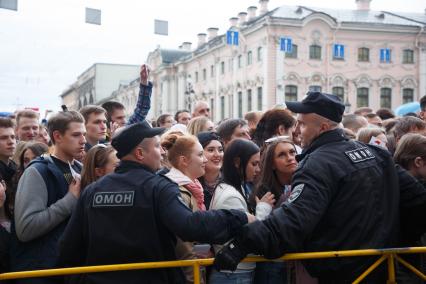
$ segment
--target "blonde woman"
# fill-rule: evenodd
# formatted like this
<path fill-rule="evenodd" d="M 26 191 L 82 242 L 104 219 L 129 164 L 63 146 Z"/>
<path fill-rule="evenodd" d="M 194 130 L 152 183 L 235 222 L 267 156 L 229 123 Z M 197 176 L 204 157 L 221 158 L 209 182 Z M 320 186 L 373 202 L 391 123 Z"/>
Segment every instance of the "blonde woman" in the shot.
<path fill-rule="evenodd" d="M 211 120 L 204 116 L 201 116 L 191 119 L 187 127 L 187 132 L 190 134 L 195 136 L 199 133 L 209 131 L 207 132 L 215 131 L 215 127 L 213 122 Z"/>

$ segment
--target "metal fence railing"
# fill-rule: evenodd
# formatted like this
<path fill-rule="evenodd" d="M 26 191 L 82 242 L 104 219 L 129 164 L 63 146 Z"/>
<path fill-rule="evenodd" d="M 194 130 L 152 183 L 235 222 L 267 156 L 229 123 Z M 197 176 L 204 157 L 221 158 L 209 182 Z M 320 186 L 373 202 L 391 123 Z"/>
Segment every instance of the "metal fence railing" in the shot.
<path fill-rule="evenodd" d="M 352 283 L 359 283 L 376 268 L 383 262 L 387 260 L 388 274 L 388 283 L 396 283 L 396 276 L 395 263 L 398 262 L 414 273 L 421 279 L 426 281 L 426 275 L 402 258 L 401 255 L 412 254 L 421 254 L 426 253 L 426 247 L 412 247 L 408 248 L 374 249 L 320 252 L 296 253 L 290 253 L 278 258 L 286 261 L 291 260 L 322 259 L 327 258 L 355 257 L 364 256 L 378 256 L 378 259 L 356 279 Z M 192 266 L 194 273 L 194 284 L 200 284 L 200 266 L 208 266 L 213 264 L 214 259 L 209 259 L 182 260 L 155 262 L 106 265 L 66 268 L 50 269 L 42 270 L 14 272 L 0 274 L 0 280 L 55 276 L 118 271 L 146 269 L 166 268 L 177 267 L 185 267 Z M 249 257 L 243 260 L 245 262 L 254 262 L 271 261 L 262 257 Z"/>

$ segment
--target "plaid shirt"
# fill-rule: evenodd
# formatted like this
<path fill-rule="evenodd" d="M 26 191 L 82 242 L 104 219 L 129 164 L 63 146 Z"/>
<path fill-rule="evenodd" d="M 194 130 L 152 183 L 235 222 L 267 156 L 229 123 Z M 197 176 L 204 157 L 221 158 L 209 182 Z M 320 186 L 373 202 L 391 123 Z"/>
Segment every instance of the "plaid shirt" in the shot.
<path fill-rule="evenodd" d="M 151 103 L 151 98 L 153 84 L 150 81 L 147 86 L 140 84 L 140 89 L 138 97 L 138 99 L 134 112 L 127 122 L 127 126 L 138 122 L 142 122 L 146 117 L 150 109 Z"/>

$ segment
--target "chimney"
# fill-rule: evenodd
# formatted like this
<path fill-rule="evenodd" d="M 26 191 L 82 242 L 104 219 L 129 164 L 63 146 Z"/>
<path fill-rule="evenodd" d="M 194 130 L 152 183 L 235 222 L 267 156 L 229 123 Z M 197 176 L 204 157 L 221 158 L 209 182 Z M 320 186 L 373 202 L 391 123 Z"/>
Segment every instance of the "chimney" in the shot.
<path fill-rule="evenodd" d="M 191 47 L 192 43 L 190 42 L 183 42 L 182 45 L 182 50 L 187 51 L 191 51 Z"/>
<path fill-rule="evenodd" d="M 239 20 L 239 21 L 238 25 L 240 26 L 244 25 L 244 24 L 247 20 L 247 12 L 241 12 L 238 14 Z"/>
<path fill-rule="evenodd" d="M 370 9 L 370 4 L 371 0 L 357 0 L 355 1 L 356 3 L 358 12 L 359 11 L 369 11 Z"/>
<path fill-rule="evenodd" d="M 238 22 L 239 18 L 235 17 L 233 17 L 229 19 L 230 25 L 232 27 L 236 27 Z"/>
<path fill-rule="evenodd" d="M 247 8 L 248 16 L 248 21 L 249 21 L 255 18 L 256 16 L 257 7 L 255 6 L 251 6 Z"/>
<path fill-rule="evenodd" d="M 207 35 L 204 33 L 200 33 L 197 35 L 198 39 L 198 47 L 199 47 L 204 44 L 206 43 L 206 39 Z"/>
<path fill-rule="evenodd" d="M 268 4 L 269 0 L 259 0 L 260 9 L 259 14 L 262 15 L 268 12 Z"/>
<path fill-rule="evenodd" d="M 208 41 L 212 40 L 213 38 L 217 37 L 218 33 L 218 31 L 219 29 L 215 27 L 211 27 L 207 29 L 208 39 Z"/>

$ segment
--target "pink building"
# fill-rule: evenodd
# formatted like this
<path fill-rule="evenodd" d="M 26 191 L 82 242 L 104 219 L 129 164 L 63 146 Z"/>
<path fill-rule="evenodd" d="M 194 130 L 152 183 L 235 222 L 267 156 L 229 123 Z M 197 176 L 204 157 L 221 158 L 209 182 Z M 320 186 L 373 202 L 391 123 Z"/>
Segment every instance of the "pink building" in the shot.
<path fill-rule="evenodd" d="M 218 35 L 218 29 L 210 28 L 204 33 L 198 34 L 198 43 L 194 49 L 187 41 L 177 50 L 156 49 L 149 54 L 148 61 L 153 68 L 154 82 L 154 114 L 171 113 L 183 108 L 190 108 L 195 100 L 206 100 L 211 104 L 215 122 L 227 117 L 240 117 L 247 111 L 268 109 L 287 100 L 301 100 L 308 90 L 316 90 L 337 94 L 351 110 L 361 106 L 369 106 L 375 109 L 382 107 L 395 108 L 403 103 L 417 100 L 426 93 L 426 15 L 418 13 L 401 13 L 381 11 L 371 11 L 369 7 L 371 0 L 355 0 L 357 10 L 337 10 L 299 6 L 283 6 L 268 11 L 268 0 L 261 0 L 259 8 L 252 6 L 231 19 L 229 29 L 238 33 L 238 45 L 228 43 L 237 43 L 235 33 Z"/>

